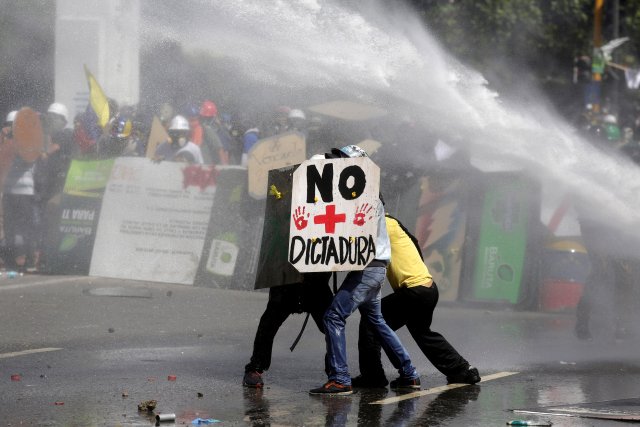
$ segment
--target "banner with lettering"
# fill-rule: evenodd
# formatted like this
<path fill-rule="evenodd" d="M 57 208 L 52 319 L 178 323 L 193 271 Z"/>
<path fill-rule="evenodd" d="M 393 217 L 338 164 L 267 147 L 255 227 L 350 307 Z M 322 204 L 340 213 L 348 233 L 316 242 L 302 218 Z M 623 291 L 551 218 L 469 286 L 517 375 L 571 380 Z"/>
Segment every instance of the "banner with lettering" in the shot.
<path fill-rule="evenodd" d="M 336 271 L 362 270 L 375 256 L 375 240 L 378 228 L 377 211 L 380 207 L 379 196 L 380 169 L 368 158 L 310 160 L 302 163 L 293 174 L 293 184 L 291 200 L 288 257 L 289 262 L 300 272 Z"/>
<path fill-rule="evenodd" d="M 104 191 L 113 166 L 113 159 L 90 161 L 73 160 L 70 165 L 57 215 L 57 229 L 49 235 L 44 244 L 44 271 L 51 274 L 88 274 L 89 270 L 95 237 Z"/>
<path fill-rule="evenodd" d="M 267 188 L 268 174 L 270 170 L 299 164 L 306 159 L 305 139 L 303 135 L 297 132 L 288 132 L 259 140 L 248 153 L 248 157 L 249 193 L 253 198 L 260 199 L 264 199 L 267 194 Z"/>
<path fill-rule="evenodd" d="M 96 276 L 185 284 L 192 285 L 199 264 L 214 197 L 217 171 L 214 166 L 194 165 L 178 162 L 155 163 L 146 158 L 117 158 L 105 191 L 89 275 Z"/>

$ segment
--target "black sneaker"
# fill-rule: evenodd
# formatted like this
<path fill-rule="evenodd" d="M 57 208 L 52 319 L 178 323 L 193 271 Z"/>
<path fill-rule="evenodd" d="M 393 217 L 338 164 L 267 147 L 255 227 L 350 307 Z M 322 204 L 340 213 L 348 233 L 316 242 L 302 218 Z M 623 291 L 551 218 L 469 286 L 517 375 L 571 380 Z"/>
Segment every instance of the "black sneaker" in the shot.
<path fill-rule="evenodd" d="M 349 395 L 353 393 L 352 385 L 345 385 L 337 382 L 333 380 L 326 383 L 321 387 L 310 390 L 308 394 L 317 395 Z"/>
<path fill-rule="evenodd" d="M 360 388 L 385 388 L 389 383 L 387 379 L 384 376 L 380 377 L 375 377 L 360 375 L 356 376 L 358 377 L 351 378 L 351 382 L 353 387 Z"/>
<path fill-rule="evenodd" d="M 390 386 L 391 390 L 413 389 L 418 390 L 421 388 L 420 378 L 419 377 L 412 379 L 404 377 L 400 377 L 390 382 Z"/>
<path fill-rule="evenodd" d="M 452 376 L 447 376 L 447 380 L 448 384 L 475 384 L 481 381 L 481 378 L 478 371 L 476 367 L 469 366 L 469 368 L 457 374 L 451 375 Z"/>
<path fill-rule="evenodd" d="M 243 386 L 247 387 L 258 388 L 263 388 L 264 384 L 261 373 L 256 371 L 248 371 L 244 373 L 243 382 Z"/>

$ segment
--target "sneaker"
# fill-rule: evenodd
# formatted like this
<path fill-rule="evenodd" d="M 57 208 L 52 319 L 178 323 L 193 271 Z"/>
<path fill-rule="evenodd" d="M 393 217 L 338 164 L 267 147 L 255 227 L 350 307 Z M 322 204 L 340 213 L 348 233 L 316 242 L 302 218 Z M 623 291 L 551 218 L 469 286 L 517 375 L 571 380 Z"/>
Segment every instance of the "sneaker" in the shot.
<path fill-rule="evenodd" d="M 263 388 L 264 384 L 262 377 L 262 373 L 255 371 L 248 371 L 244 373 L 243 382 L 243 386 L 247 387 L 258 388 Z"/>
<path fill-rule="evenodd" d="M 476 367 L 469 366 L 467 369 L 457 374 L 451 375 L 452 376 L 447 376 L 447 380 L 448 384 L 475 384 L 481 381 L 481 378 L 478 371 Z"/>
<path fill-rule="evenodd" d="M 349 395 L 353 393 L 352 385 L 347 385 L 341 384 L 333 380 L 326 383 L 321 387 L 310 390 L 308 394 L 317 395 Z"/>
<path fill-rule="evenodd" d="M 413 379 L 404 377 L 400 377 L 390 382 L 390 386 L 391 390 L 414 389 L 419 390 L 421 387 L 420 378 L 418 377 Z"/>
<path fill-rule="evenodd" d="M 385 388 L 389 383 L 387 379 L 384 376 L 380 377 L 375 377 L 360 375 L 356 376 L 358 377 L 351 378 L 351 382 L 353 387 L 360 388 Z"/>

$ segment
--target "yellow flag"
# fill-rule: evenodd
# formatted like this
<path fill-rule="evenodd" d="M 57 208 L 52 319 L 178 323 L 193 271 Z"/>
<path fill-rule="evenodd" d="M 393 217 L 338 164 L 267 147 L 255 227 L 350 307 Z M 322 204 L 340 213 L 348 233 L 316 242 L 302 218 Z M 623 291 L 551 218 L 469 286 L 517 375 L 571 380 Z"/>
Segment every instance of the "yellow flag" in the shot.
<path fill-rule="evenodd" d="M 99 84 L 85 64 L 84 67 L 90 91 L 90 104 L 97 117 L 98 124 L 103 128 L 105 127 L 109 120 L 109 106 L 107 98 Z"/>

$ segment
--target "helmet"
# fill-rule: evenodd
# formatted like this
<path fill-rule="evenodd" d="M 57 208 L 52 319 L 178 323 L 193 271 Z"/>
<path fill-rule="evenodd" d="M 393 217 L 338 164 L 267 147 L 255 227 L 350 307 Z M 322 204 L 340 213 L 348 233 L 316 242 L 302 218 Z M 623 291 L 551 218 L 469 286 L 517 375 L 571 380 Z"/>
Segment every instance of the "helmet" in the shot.
<path fill-rule="evenodd" d="M 133 125 L 132 126 L 132 121 L 125 116 L 118 115 L 114 120 L 111 131 L 112 131 L 112 135 L 118 138 L 127 138 L 131 133 Z"/>
<path fill-rule="evenodd" d="M 304 120 L 307 118 L 306 117 L 303 111 L 298 109 L 293 109 L 289 112 L 288 117 L 291 119 L 300 119 Z"/>
<path fill-rule="evenodd" d="M 345 155 L 347 157 L 351 158 L 364 157 L 368 157 L 367 153 L 363 149 L 356 145 L 349 145 L 339 149 L 339 151 Z"/>
<path fill-rule="evenodd" d="M 14 122 L 17 114 L 17 110 L 13 110 L 15 111 L 12 111 L 7 114 L 5 122 L 7 123 L 11 123 Z"/>
<path fill-rule="evenodd" d="M 47 111 L 48 113 L 52 113 L 60 115 L 68 122 L 68 110 L 66 106 L 60 103 L 56 102 L 54 102 L 49 106 Z"/>
<path fill-rule="evenodd" d="M 189 131 L 190 127 L 188 121 L 185 117 L 180 115 L 176 115 L 172 120 L 170 125 L 169 130 L 174 130 Z"/>
<path fill-rule="evenodd" d="M 202 104 L 199 112 L 200 116 L 205 117 L 213 117 L 217 116 L 218 112 L 217 107 L 215 103 L 209 100 L 205 100 Z"/>
<path fill-rule="evenodd" d="M 615 115 L 611 114 L 606 114 L 603 119 L 603 123 L 610 124 L 617 124 L 617 119 Z"/>

